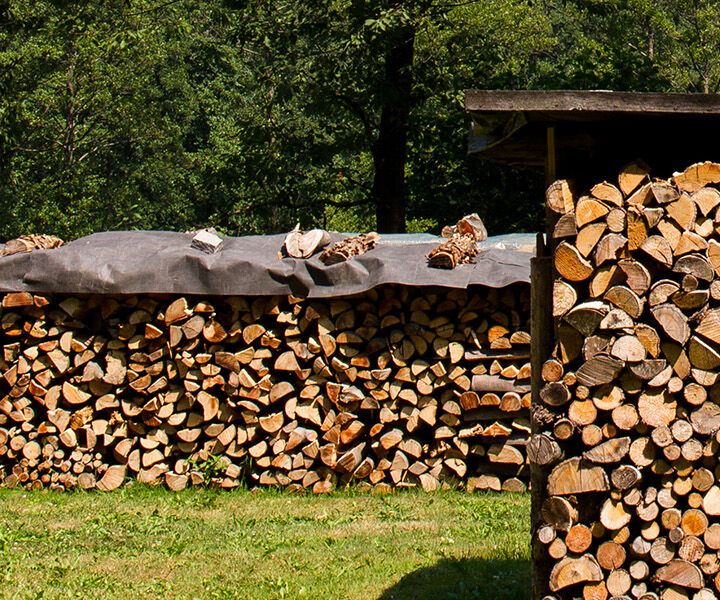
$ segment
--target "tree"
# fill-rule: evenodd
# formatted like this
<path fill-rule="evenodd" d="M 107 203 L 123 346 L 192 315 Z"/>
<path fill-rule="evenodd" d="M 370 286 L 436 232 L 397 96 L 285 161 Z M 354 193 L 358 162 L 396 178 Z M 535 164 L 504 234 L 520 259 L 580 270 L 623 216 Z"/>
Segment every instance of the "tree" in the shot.
<path fill-rule="evenodd" d="M 533 2 L 490 0 L 482 3 L 460 4 L 425 22 L 417 38 L 415 104 L 412 115 L 408 176 L 410 212 L 417 217 L 438 220 L 438 226 L 454 222 L 466 213 L 478 211 L 492 235 L 518 231 L 537 231 L 541 223 L 544 178 L 541 172 L 507 167 L 467 156 L 468 118 L 464 110 L 464 94 L 466 89 L 529 89 L 541 87 L 544 82 L 536 75 L 557 43 L 549 19 Z"/>
<path fill-rule="evenodd" d="M 700 2 L 693 0 L 643 3 L 647 16 L 652 53 L 651 57 L 657 66 L 659 74 L 667 81 L 674 90 L 710 93 L 717 93 L 720 89 L 720 2 L 713 0 Z"/>
<path fill-rule="evenodd" d="M 423 217 L 440 214 L 450 201 L 452 182 L 443 179 L 447 158 L 464 163 L 465 115 L 459 100 L 465 87 L 497 87 L 519 82 L 549 42 L 547 21 L 528 1 L 512 0 L 452 4 L 435 0 L 417 1 L 383 1 L 369 2 L 287 2 L 260 5 L 255 12 L 259 45 L 252 52 L 271 73 L 282 73 L 293 86 L 281 101 L 305 114 L 320 115 L 320 131 L 332 128 L 332 151 L 344 159 L 337 162 L 337 177 L 350 185 L 339 191 L 334 203 L 346 206 L 373 205 L 376 227 L 381 231 L 404 231 L 406 226 L 406 206 L 425 206 Z M 434 177 L 427 156 L 439 153 Z M 451 43 L 454 52 L 448 52 L 442 44 Z M 431 189 L 432 200 L 420 200 Z M 428 136 L 425 127 L 438 135 Z M 473 78 L 483 72 L 483 81 Z M 416 144 L 421 137 L 425 147 Z M 423 172 L 422 182 L 415 174 Z M 327 206 L 327 199 L 316 199 Z"/>
<path fill-rule="evenodd" d="M 159 173 L 147 178 L 150 164 L 157 164 L 157 153 L 171 151 L 164 165 L 181 158 L 170 146 L 180 120 L 173 110 L 192 111 L 192 105 L 172 105 L 176 84 L 167 67 L 175 49 L 158 26 L 123 2 L 87 3 L 12 2 L 3 16 L 8 26 L 0 48 L 0 62 L 7 67 L 1 86 L 10 93 L 3 95 L 1 117 L 10 134 L 3 145 L 1 162 L 9 174 L 3 185 L 3 195 L 7 204 L 0 227 L 6 237 L 32 228 L 67 235 L 119 227 L 134 222 L 134 214 L 144 205 L 155 202 Z M 175 213 L 169 223 L 184 209 L 167 196 L 152 208 L 160 215 L 165 210 Z M 164 222 L 160 217 L 152 225 Z"/>
<path fill-rule="evenodd" d="M 716 90 L 720 77 L 718 16 L 720 1 L 550 0 L 279 0 L 272 2 L 241 0 L 111 0 L 101 3 L 73 3 L 66 0 L 8 1 L 0 9 L 0 195 L 5 207 L 0 216 L 0 237 L 35 231 L 71 237 L 103 229 L 132 228 L 190 229 L 211 224 L 232 235 L 286 231 L 295 224 L 355 230 L 434 231 L 468 212 L 479 211 L 493 233 L 539 227 L 543 178 L 537 173 L 489 164 L 465 157 L 468 120 L 461 105 L 465 88 L 602 88 L 636 90 Z"/>

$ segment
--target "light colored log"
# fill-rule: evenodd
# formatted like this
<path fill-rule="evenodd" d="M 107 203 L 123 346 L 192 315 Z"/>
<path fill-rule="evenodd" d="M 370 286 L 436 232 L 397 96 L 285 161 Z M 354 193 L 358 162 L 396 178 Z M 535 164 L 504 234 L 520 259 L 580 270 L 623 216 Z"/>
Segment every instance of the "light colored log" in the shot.
<path fill-rule="evenodd" d="M 559 274 L 566 279 L 570 281 L 583 281 L 590 277 L 593 273 L 593 268 L 589 261 L 583 258 L 577 249 L 566 242 L 561 242 L 556 249 L 555 254 L 555 266 Z"/>
<path fill-rule="evenodd" d="M 610 490 L 608 476 L 602 468 L 583 463 L 580 458 L 571 458 L 561 463 L 553 469 L 548 478 L 547 488 L 550 495 L 566 495 L 590 492 L 606 491 Z"/>
<path fill-rule="evenodd" d="M 680 173 L 675 173 L 672 178 L 672 182 L 681 190 L 689 193 L 693 193 L 710 184 L 715 184 L 720 182 L 720 165 L 711 162 L 695 163 Z"/>
<path fill-rule="evenodd" d="M 577 292 L 570 284 L 561 280 L 557 280 L 554 282 L 553 293 L 553 316 L 561 316 L 568 312 L 577 302 Z"/>
<path fill-rule="evenodd" d="M 564 214 L 574 212 L 574 198 L 568 181 L 564 180 L 558 180 L 551 184 L 546 191 L 546 204 L 551 210 L 559 214 Z"/>
<path fill-rule="evenodd" d="M 577 558 L 567 557 L 563 559 L 554 566 L 550 574 L 549 585 L 551 591 L 556 592 L 569 586 L 585 582 L 598 582 L 603 580 L 603 575 L 599 565 L 593 556 L 587 554 Z"/>
<path fill-rule="evenodd" d="M 686 588 L 695 589 L 702 589 L 704 586 L 704 578 L 699 568 L 692 563 L 678 559 L 674 559 L 664 566 L 658 569 L 655 576 L 661 582 Z"/>
<path fill-rule="evenodd" d="M 588 258 L 592 251 L 593 251 L 607 229 L 607 226 L 605 222 L 597 222 L 586 225 L 577 232 L 577 236 L 574 242 L 575 247 L 584 258 Z"/>
<path fill-rule="evenodd" d="M 690 336 L 690 330 L 687 323 L 687 319 L 677 307 L 671 304 L 663 304 L 651 308 L 651 312 L 655 319 L 669 337 L 675 341 L 682 345 L 686 343 Z"/>
<path fill-rule="evenodd" d="M 96 484 L 97 489 L 104 491 L 111 491 L 118 488 L 123 483 L 126 472 L 126 467 L 122 465 L 113 465 L 108 468 L 100 480 Z"/>
<path fill-rule="evenodd" d="M 583 453 L 583 458 L 593 463 L 608 464 L 618 462 L 623 459 L 625 455 L 629 452 L 631 441 L 629 437 L 622 437 L 609 440 Z"/>
<path fill-rule="evenodd" d="M 624 196 L 628 197 L 642 184 L 648 180 L 649 174 L 649 167 L 642 161 L 638 160 L 625 165 L 621 170 L 618 179 L 619 188 Z"/>
<path fill-rule="evenodd" d="M 642 250 L 657 261 L 662 264 L 668 267 L 672 266 L 673 262 L 673 252 L 671 246 L 665 238 L 659 235 L 651 235 L 644 240 L 640 248 Z"/>
<path fill-rule="evenodd" d="M 577 381 L 582 384 L 590 386 L 594 386 L 612 382 L 616 378 L 623 366 L 622 362 L 608 356 L 595 356 L 584 363 L 576 372 Z"/>

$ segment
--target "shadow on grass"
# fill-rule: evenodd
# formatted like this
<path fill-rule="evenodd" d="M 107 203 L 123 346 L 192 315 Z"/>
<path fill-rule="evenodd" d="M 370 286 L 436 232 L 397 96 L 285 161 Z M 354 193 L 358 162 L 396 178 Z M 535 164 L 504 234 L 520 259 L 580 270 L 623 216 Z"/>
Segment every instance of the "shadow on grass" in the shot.
<path fill-rule="evenodd" d="M 530 598 L 530 560 L 443 559 L 434 565 L 417 570 L 403 577 L 398 583 L 384 591 L 378 600 L 525 600 Z"/>

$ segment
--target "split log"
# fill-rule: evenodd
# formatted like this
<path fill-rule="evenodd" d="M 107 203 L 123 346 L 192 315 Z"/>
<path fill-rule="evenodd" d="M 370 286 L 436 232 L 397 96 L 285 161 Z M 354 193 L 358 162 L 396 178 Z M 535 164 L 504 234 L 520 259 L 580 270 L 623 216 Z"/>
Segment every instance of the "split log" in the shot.
<path fill-rule="evenodd" d="M 331 265 L 346 261 L 353 256 L 363 254 L 374 248 L 381 237 L 376 233 L 372 232 L 370 233 L 350 237 L 336 243 L 331 247 L 324 250 L 320 255 L 320 260 L 327 265 Z"/>
<path fill-rule="evenodd" d="M 444 226 L 441 232 L 442 237 L 449 238 L 453 238 L 457 236 L 468 236 L 477 242 L 486 240 L 488 236 L 487 231 L 482 220 L 476 212 L 463 217 L 453 226 Z"/>
<path fill-rule="evenodd" d="M 61 246 L 65 243 L 59 238 L 51 235 L 39 234 L 32 234 L 28 235 L 23 235 L 17 238 L 7 241 L 0 252 L 0 256 L 6 256 L 19 253 L 30 252 L 34 250 L 53 249 Z"/>
<path fill-rule="evenodd" d="M 473 263 L 478 250 L 474 237 L 467 235 L 457 235 L 430 251 L 426 256 L 429 266 L 435 268 L 452 269 L 461 264 Z"/>
<path fill-rule="evenodd" d="M 548 187 L 546 194 L 546 198 L 547 206 L 553 211 L 560 214 L 572 213 L 574 210 L 574 201 L 571 189 L 567 180 L 558 180 Z"/>
<path fill-rule="evenodd" d="M 550 574 L 549 585 L 551 591 L 556 592 L 566 587 L 585 582 L 597 582 L 603 580 L 603 575 L 599 565 L 594 557 L 590 555 L 584 555 L 578 558 L 567 557 L 557 563 Z"/>
<path fill-rule="evenodd" d="M 576 247 L 561 241 L 555 252 L 555 266 L 557 270 L 565 279 L 575 282 L 585 280 L 590 277 L 593 272 L 593 268 L 590 262 L 583 258 Z"/>
<path fill-rule="evenodd" d="M 578 458 L 571 458 L 561 463 L 555 467 L 549 476 L 547 485 L 548 493 L 552 496 L 604 491 L 609 490 L 609 481 L 604 469 L 583 462 Z"/>
<path fill-rule="evenodd" d="M 325 230 L 315 229 L 306 232 L 301 232 L 298 224 L 286 237 L 284 243 L 284 249 L 288 257 L 299 258 L 308 258 L 321 249 L 328 245 L 331 241 L 329 234 Z"/>

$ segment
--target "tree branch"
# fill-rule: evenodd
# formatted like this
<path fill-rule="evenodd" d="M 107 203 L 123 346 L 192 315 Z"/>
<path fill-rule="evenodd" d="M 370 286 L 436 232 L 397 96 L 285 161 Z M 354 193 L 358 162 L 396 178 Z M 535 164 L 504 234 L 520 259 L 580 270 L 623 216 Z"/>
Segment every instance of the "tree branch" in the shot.
<path fill-rule="evenodd" d="M 372 122 L 369 116 L 359 102 L 343 94 L 333 92 L 333 97 L 342 102 L 356 115 L 361 122 L 363 126 L 367 140 L 371 145 L 374 141 L 374 130 L 376 127 Z"/>
<path fill-rule="evenodd" d="M 281 203 L 287 207 L 295 209 L 301 209 L 317 207 L 324 205 L 328 205 L 339 208 L 346 208 L 371 204 L 375 201 L 371 198 L 361 200 L 349 201 L 325 200 L 318 200 L 317 202 L 307 203 L 297 203 L 286 196 L 285 201 Z"/>
<path fill-rule="evenodd" d="M 342 177 L 344 183 L 346 181 L 353 185 L 363 188 L 365 191 L 370 192 L 372 191 L 372 186 L 347 175 L 343 172 Z"/>
<path fill-rule="evenodd" d="M 104 143 L 99 143 L 91 148 L 78 158 L 75 162 L 79 163 L 93 154 L 101 150 L 121 144 L 126 143 L 131 143 L 137 140 L 130 138 L 126 140 L 108 141 Z"/>

